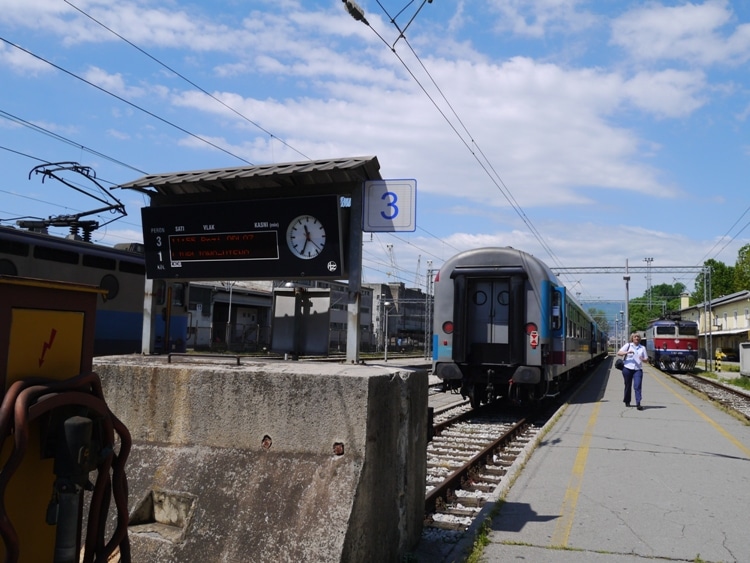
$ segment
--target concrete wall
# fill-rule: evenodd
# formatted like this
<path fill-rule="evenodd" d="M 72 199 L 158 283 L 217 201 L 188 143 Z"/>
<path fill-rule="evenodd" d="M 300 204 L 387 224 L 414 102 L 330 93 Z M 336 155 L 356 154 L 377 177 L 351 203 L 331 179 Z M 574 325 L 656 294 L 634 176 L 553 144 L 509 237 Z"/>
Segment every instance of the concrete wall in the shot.
<path fill-rule="evenodd" d="M 424 508 L 427 407 L 427 373 L 388 367 L 293 362 L 251 363 L 242 366 L 207 364 L 167 364 L 165 358 L 128 356 L 96 359 L 94 369 L 102 379 L 106 402 L 132 433 L 133 447 L 126 469 L 129 486 L 129 508 L 139 526 L 131 526 L 129 534 L 134 562 L 240 562 L 397 561 L 419 542 Z"/>

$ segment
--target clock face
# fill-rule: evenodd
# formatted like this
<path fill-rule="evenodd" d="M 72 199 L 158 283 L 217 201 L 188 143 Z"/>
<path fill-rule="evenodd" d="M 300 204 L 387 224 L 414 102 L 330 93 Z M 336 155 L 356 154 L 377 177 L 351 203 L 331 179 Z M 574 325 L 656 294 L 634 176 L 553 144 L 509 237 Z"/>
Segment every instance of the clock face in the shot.
<path fill-rule="evenodd" d="M 303 259 L 312 259 L 319 255 L 322 251 L 325 245 L 326 239 L 326 235 L 324 227 L 320 221 L 311 215 L 302 215 L 292 220 L 287 230 L 287 243 L 289 248 L 294 255 Z"/>

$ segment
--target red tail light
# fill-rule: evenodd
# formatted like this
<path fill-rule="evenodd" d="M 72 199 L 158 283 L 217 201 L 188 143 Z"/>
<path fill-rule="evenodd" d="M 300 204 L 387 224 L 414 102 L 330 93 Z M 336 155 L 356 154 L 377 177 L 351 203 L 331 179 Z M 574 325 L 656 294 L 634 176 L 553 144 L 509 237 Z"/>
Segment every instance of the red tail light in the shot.
<path fill-rule="evenodd" d="M 442 328 L 444 332 L 451 335 L 454 329 L 454 326 L 452 321 L 447 321 L 442 324 Z"/>

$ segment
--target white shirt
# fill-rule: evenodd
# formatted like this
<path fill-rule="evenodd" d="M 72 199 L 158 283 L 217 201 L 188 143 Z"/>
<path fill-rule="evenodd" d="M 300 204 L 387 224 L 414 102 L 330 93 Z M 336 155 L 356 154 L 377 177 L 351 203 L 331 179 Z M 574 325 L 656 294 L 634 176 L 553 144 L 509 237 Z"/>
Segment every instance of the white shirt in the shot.
<path fill-rule="evenodd" d="M 648 355 L 645 347 L 640 344 L 637 345 L 632 343 L 628 343 L 618 351 L 622 354 L 625 354 L 624 361 L 624 366 L 631 370 L 642 370 L 642 363 L 648 361 Z"/>

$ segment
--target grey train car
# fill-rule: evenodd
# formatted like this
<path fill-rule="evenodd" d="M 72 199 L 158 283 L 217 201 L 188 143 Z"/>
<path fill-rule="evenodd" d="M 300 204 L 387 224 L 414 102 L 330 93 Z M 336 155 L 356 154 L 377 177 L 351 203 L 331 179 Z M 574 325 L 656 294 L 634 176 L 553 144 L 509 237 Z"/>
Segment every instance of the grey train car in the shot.
<path fill-rule="evenodd" d="M 460 388 L 462 395 L 470 399 L 473 407 L 502 397 L 517 403 L 538 400 L 557 393 L 577 371 L 607 356 L 607 336 L 576 300 L 572 298 L 547 265 L 528 253 L 510 247 L 475 249 L 459 253 L 445 262 L 436 276 L 434 289 L 433 374 L 443 380 L 444 388 Z"/>

